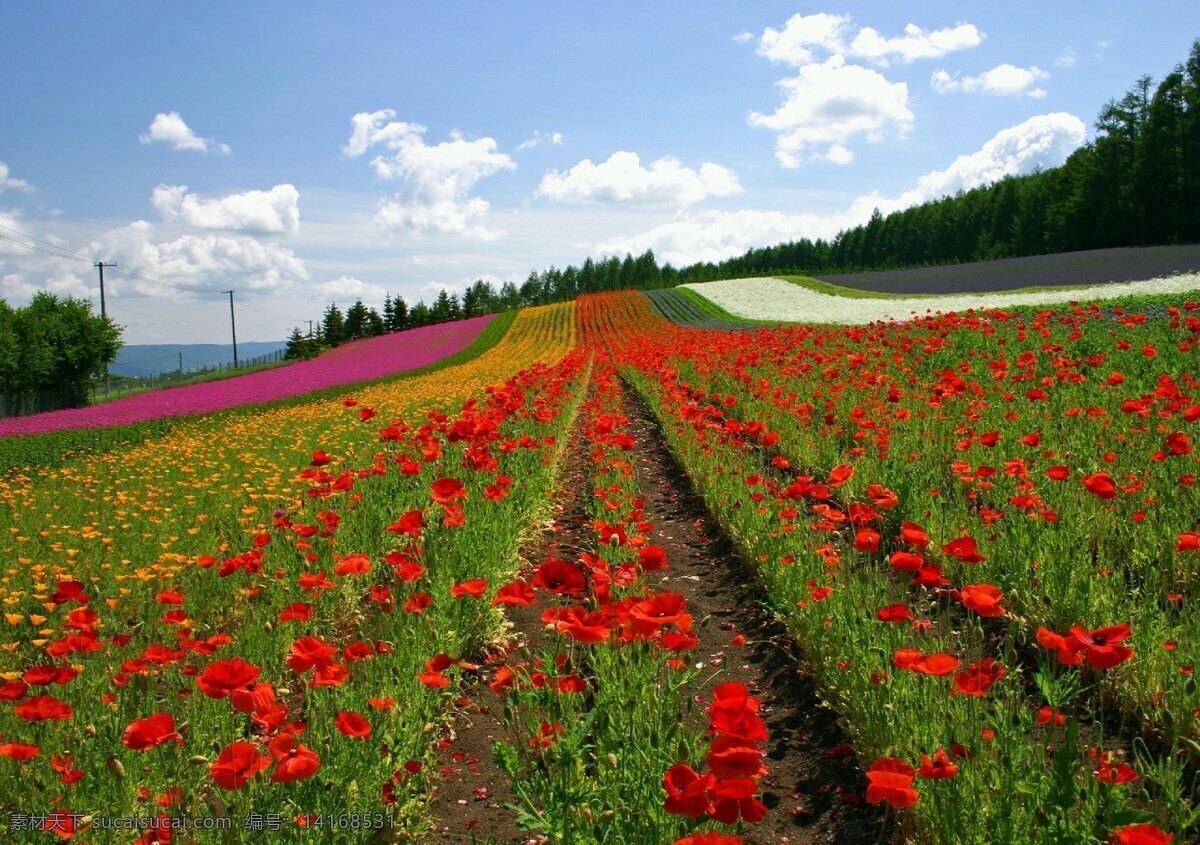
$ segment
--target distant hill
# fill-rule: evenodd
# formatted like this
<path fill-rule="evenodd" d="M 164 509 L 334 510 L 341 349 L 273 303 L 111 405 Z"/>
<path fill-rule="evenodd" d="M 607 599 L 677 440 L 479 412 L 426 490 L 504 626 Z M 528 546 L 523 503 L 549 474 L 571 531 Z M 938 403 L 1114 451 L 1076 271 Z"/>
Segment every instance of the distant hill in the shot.
<path fill-rule="evenodd" d="M 181 352 L 184 370 L 209 368 L 222 364 L 232 364 L 232 349 L 230 344 L 135 344 L 122 347 L 115 362 L 110 368 L 111 374 L 122 376 L 147 376 L 179 369 Z M 244 361 L 255 357 L 272 353 L 285 347 L 286 343 L 281 340 L 269 342 L 246 342 L 238 344 L 239 360 Z"/>

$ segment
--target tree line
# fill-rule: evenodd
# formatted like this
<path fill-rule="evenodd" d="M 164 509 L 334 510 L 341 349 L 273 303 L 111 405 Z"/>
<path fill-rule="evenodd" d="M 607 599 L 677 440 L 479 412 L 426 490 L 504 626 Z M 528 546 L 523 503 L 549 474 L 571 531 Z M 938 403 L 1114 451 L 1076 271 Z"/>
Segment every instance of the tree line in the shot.
<path fill-rule="evenodd" d="M 85 405 L 92 380 L 101 377 L 115 359 L 120 346 L 122 329 L 109 319 L 93 314 L 88 299 L 61 298 L 45 291 L 36 293 L 25 308 L 12 308 L 0 297 L 0 417 Z"/>

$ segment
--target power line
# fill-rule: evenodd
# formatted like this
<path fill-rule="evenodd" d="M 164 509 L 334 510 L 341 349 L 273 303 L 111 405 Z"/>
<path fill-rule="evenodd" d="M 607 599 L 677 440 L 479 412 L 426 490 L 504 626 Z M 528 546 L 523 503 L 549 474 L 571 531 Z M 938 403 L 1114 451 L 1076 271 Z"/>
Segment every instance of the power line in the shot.
<path fill-rule="evenodd" d="M 223 294 L 227 292 L 223 290 L 201 288 L 194 286 L 168 282 L 149 275 L 140 271 L 128 267 L 124 265 L 116 264 L 116 271 L 130 277 L 151 283 L 161 285 L 170 288 L 200 293 Z"/>
<path fill-rule="evenodd" d="M 92 259 L 65 252 L 55 252 L 48 248 L 29 243 L 25 243 L 0 233 L 0 240 L 7 241 L 23 248 L 59 258 L 86 261 L 91 262 Z"/>
<path fill-rule="evenodd" d="M 44 245 L 68 254 L 73 257 L 83 260 L 94 261 L 93 257 L 60 246 L 49 241 L 38 238 L 20 230 L 0 223 L 0 228 L 17 234 L 27 239 Z M 65 255 L 62 257 L 69 257 Z"/>

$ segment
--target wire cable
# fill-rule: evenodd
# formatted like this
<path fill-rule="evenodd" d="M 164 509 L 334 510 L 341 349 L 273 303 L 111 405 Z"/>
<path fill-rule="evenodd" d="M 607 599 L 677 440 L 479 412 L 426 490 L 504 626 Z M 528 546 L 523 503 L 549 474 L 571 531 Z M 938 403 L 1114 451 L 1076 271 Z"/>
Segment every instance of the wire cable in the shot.
<path fill-rule="evenodd" d="M 58 245 L 46 240 L 38 238 L 16 228 L 0 224 L 0 228 L 17 234 L 27 239 L 52 248 L 61 252 L 66 253 L 80 260 L 95 261 L 94 258 Z"/>

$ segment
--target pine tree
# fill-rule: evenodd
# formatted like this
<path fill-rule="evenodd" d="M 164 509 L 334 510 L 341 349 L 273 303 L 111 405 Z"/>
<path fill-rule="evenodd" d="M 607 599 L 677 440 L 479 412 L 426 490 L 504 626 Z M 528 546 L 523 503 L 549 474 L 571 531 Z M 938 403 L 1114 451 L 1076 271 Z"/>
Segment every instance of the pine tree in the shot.
<path fill-rule="evenodd" d="M 328 347 L 336 347 L 345 341 L 345 319 L 341 311 L 335 303 L 331 303 L 324 313 L 321 325 L 321 338 Z"/>
<path fill-rule="evenodd" d="M 368 321 L 369 317 L 368 310 L 359 298 L 346 312 L 345 319 L 344 336 L 345 340 L 356 340 L 369 336 L 368 329 Z"/>
<path fill-rule="evenodd" d="M 409 327 L 409 311 L 407 303 L 401 296 L 397 296 L 393 301 L 393 316 L 389 324 L 389 331 L 400 331 Z"/>

